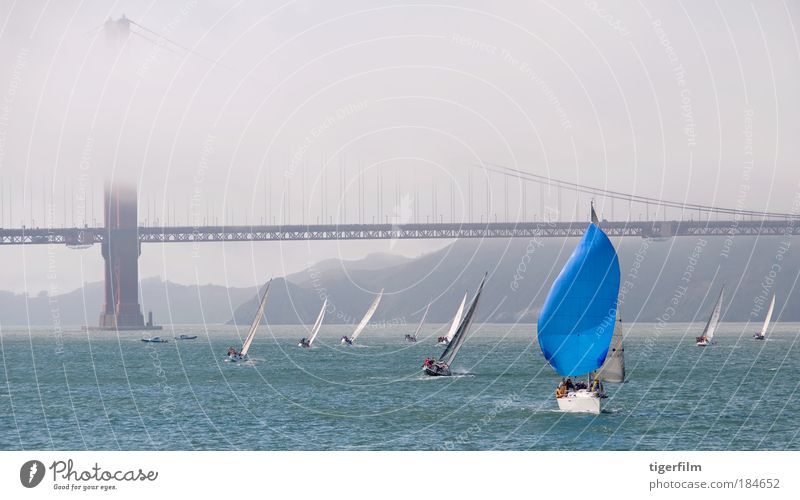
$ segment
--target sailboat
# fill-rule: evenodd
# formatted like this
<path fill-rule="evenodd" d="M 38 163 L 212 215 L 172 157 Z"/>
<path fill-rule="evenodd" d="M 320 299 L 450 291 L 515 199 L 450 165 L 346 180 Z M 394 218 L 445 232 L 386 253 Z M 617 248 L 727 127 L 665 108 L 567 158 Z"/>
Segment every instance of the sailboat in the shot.
<path fill-rule="evenodd" d="M 467 293 L 466 292 L 455 315 L 447 335 L 438 337 L 436 342 L 440 345 L 448 345 L 452 340 L 459 325 L 461 321 L 467 297 Z"/>
<path fill-rule="evenodd" d="M 414 343 L 417 342 L 417 336 L 421 330 L 426 318 L 430 308 L 430 303 L 429 303 L 416 330 L 413 335 L 407 334 L 404 337 L 406 341 Z"/>
<path fill-rule="evenodd" d="M 546 298 L 537 322 L 538 343 L 545 359 L 563 379 L 555 392 L 559 409 L 566 412 L 600 413 L 602 401 L 605 397 L 600 379 L 591 376 L 605 361 L 613 335 L 617 311 L 617 301 L 620 283 L 620 274 L 618 258 L 613 245 L 601 228 L 592 203 L 591 212 L 591 221 L 579 243 L 555 280 Z M 572 377 L 588 376 L 588 380 L 573 383 Z"/>
<path fill-rule="evenodd" d="M 775 294 L 773 294 L 769 308 L 763 325 L 760 331 L 754 334 L 754 339 L 759 340 L 765 340 L 767 331 L 773 312 L 775 304 Z"/>
<path fill-rule="evenodd" d="M 247 354 L 259 325 L 263 316 L 263 315 L 271 281 L 271 279 L 266 285 L 264 292 L 257 310 L 252 322 L 247 336 L 240 351 L 235 350 L 232 346 L 228 348 L 227 359 L 231 362 L 240 362 L 249 360 Z"/>
<path fill-rule="evenodd" d="M 351 337 L 344 335 L 341 339 L 341 343 L 345 345 L 351 345 L 355 342 L 357 338 L 362 332 L 375 312 L 380 302 L 384 290 L 382 288 L 379 293 L 354 331 Z"/>
<path fill-rule="evenodd" d="M 319 332 L 327 306 L 327 296 L 323 303 L 322 307 L 314 324 L 312 328 L 310 337 L 301 339 L 298 344 L 298 347 L 307 348 L 311 347 L 316 337 Z"/>
<path fill-rule="evenodd" d="M 597 372 L 596 376 L 604 382 L 615 383 L 622 383 L 625 379 L 625 372 L 624 351 L 621 318 L 618 312 L 616 324 L 612 337 L 610 347 L 605 361 L 601 367 Z"/>
<path fill-rule="evenodd" d="M 711 315 L 709 318 L 702 335 L 696 338 L 696 346 L 707 346 L 715 343 L 713 339 L 716 329 L 719 323 L 724 291 L 724 284 L 718 298 Z"/>
<path fill-rule="evenodd" d="M 477 304 L 479 299 L 488 273 L 485 273 L 477 291 L 464 316 L 461 320 L 452 339 L 448 344 L 441 356 L 439 360 L 427 358 L 423 364 L 424 371 L 427 375 L 434 376 L 451 376 L 451 367 L 458 352 L 466 339 Z"/>

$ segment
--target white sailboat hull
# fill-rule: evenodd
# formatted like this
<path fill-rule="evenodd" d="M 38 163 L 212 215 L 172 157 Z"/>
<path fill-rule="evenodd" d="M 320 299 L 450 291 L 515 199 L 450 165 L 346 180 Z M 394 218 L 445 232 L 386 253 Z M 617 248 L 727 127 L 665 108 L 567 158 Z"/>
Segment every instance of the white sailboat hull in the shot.
<path fill-rule="evenodd" d="M 229 362 L 244 362 L 249 360 L 248 356 L 245 353 L 244 355 L 238 354 L 231 354 L 233 355 L 228 355 L 228 357 L 227 358 Z"/>
<path fill-rule="evenodd" d="M 580 389 L 577 391 L 568 393 L 567 395 L 556 399 L 560 410 L 564 412 L 577 413 L 586 413 L 599 414 L 601 411 L 601 406 L 602 399 L 598 393 L 589 391 L 585 389 Z"/>

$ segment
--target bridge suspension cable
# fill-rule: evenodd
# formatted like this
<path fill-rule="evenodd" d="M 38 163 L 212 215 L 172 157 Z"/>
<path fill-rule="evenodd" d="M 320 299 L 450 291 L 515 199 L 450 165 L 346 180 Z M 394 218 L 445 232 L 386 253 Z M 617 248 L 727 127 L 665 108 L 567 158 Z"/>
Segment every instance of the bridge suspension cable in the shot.
<path fill-rule="evenodd" d="M 607 189 L 593 187 L 573 182 L 561 180 L 493 163 L 487 162 L 481 164 L 475 164 L 474 167 L 517 179 L 560 188 L 564 188 L 577 192 L 595 195 L 637 203 L 642 203 L 690 211 L 709 213 L 726 214 L 736 216 L 749 216 L 757 218 L 779 218 L 783 219 L 800 217 L 799 213 L 786 213 L 746 210 L 714 206 L 710 205 L 680 202 L 658 198 L 629 194 Z"/>

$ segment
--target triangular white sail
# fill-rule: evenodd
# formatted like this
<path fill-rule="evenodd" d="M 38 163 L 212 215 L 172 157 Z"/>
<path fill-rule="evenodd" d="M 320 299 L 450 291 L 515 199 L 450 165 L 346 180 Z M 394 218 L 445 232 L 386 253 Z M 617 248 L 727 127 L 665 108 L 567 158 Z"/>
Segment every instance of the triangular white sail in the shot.
<path fill-rule="evenodd" d="M 377 296 L 364 316 L 361 321 L 356 328 L 351 337 L 351 341 L 355 341 L 364 329 L 377 309 L 381 299 L 384 290 L 382 288 L 380 292 Z"/>
<path fill-rule="evenodd" d="M 724 291 L 724 286 L 723 286 L 715 306 L 702 334 L 708 341 L 712 340 L 719 322 Z"/>
<path fill-rule="evenodd" d="M 312 328 L 311 334 L 308 341 L 308 344 L 310 347 L 321 328 L 321 325 L 323 320 L 326 309 L 327 303 L 327 296 L 324 301 L 321 309 L 315 323 Z"/>
<path fill-rule="evenodd" d="M 449 330 L 446 337 L 448 342 L 452 341 L 453 337 L 461 322 L 462 317 L 467 297 L 467 293 L 465 293 L 461 303 L 453 319 L 453 321 Z"/>
<path fill-rule="evenodd" d="M 246 355 L 253 340 L 258 327 L 262 319 L 271 281 L 271 279 L 266 285 L 264 293 L 255 316 L 251 324 L 249 332 L 244 342 L 240 352 L 242 356 Z"/>
<path fill-rule="evenodd" d="M 448 366 L 452 364 L 458 352 L 466 339 L 472 319 L 480 297 L 485 280 L 487 275 L 485 274 L 475 295 L 466 313 L 462 319 L 452 340 L 445 349 L 441 356 L 440 361 Z"/>
<path fill-rule="evenodd" d="M 776 299 L 775 294 L 773 294 L 769 308 L 763 325 L 759 335 L 761 337 L 765 337 L 772 316 L 775 304 Z"/>
<path fill-rule="evenodd" d="M 623 336 L 621 324 L 621 319 L 618 315 L 606 360 L 597 373 L 598 377 L 605 382 L 614 383 L 624 383 L 625 375 Z"/>
<path fill-rule="evenodd" d="M 430 303 L 429 303 L 416 330 L 414 334 L 415 339 L 417 335 L 421 330 L 422 326 L 423 326 L 428 313 L 430 308 Z"/>

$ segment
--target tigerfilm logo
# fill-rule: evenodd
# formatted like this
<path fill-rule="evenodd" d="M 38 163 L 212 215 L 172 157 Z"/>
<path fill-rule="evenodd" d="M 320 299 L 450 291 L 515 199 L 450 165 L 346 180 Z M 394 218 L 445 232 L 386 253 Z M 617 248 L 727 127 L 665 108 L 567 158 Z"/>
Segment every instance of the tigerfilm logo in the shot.
<path fill-rule="evenodd" d="M 30 460 L 22 465 L 20 472 L 20 480 L 23 486 L 27 488 L 33 488 L 39 485 L 44 477 L 45 473 L 45 467 L 43 463 L 37 460 Z"/>

